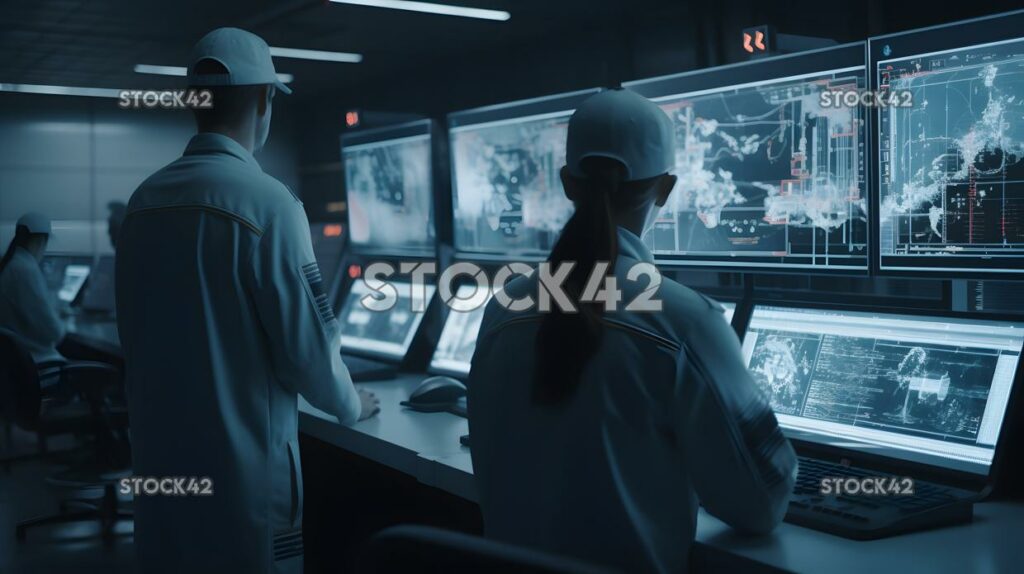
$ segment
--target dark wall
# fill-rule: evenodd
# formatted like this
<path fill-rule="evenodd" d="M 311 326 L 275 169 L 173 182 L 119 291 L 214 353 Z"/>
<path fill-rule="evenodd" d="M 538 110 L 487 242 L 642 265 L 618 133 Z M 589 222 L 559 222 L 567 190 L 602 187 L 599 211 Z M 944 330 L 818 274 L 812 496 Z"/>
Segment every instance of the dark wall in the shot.
<path fill-rule="evenodd" d="M 101 253 L 111 251 L 106 229 L 107 205 L 110 201 L 127 201 L 133 191 L 150 174 L 179 157 L 195 130 L 191 113 L 184 111 L 143 111 L 118 109 L 115 99 L 2 93 L 0 97 L 0 245 L 6 246 L 13 234 L 14 222 L 26 211 L 42 212 L 54 220 L 55 232 L 50 250 Z M 271 137 L 266 148 L 256 156 L 265 170 L 297 190 L 299 186 L 297 153 L 291 113 L 286 102 L 276 102 Z"/>

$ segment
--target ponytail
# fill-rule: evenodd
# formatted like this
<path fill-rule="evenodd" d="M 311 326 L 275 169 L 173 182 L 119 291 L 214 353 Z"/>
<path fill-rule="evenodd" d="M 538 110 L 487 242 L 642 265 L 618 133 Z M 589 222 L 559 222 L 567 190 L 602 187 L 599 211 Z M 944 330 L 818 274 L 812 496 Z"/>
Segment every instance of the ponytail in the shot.
<path fill-rule="evenodd" d="M 17 248 L 26 244 L 31 235 L 28 230 L 28 228 L 22 225 L 18 225 L 15 230 L 15 234 L 10 243 L 0 262 L 0 275 L 13 257 Z"/>
<path fill-rule="evenodd" d="M 598 157 L 585 159 L 582 166 L 587 176 L 575 201 L 576 211 L 565 226 L 548 259 L 553 271 L 563 262 L 575 262 L 562 287 L 579 312 L 564 312 L 555 304 L 541 324 L 536 342 L 537 359 L 532 400 L 540 404 L 561 404 L 572 395 L 580 383 L 583 370 L 599 348 L 603 338 L 603 306 L 600 302 L 580 303 L 580 297 L 596 264 L 602 261 L 609 262 L 608 273 L 613 273 L 618 253 L 618 234 L 613 212 L 618 204 L 625 174 L 625 167 L 618 161 Z"/>

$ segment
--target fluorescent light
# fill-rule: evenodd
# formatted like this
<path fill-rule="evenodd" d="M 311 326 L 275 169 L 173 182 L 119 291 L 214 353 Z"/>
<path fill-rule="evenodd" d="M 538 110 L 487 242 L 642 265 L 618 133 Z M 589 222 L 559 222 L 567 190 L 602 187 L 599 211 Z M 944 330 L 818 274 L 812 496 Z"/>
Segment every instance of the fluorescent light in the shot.
<path fill-rule="evenodd" d="M 350 63 L 360 63 L 364 57 L 361 54 L 353 53 L 312 50 L 278 47 L 270 47 L 270 52 L 272 56 L 285 58 L 302 59 L 324 61 Z"/>
<path fill-rule="evenodd" d="M 163 75 L 180 76 L 186 76 L 187 72 L 187 67 L 143 64 L 137 64 L 133 70 L 137 73 Z"/>
<path fill-rule="evenodd" d="M 177 76 L 187 76 L 187 67 L 142 64 L 137 64 L 134 68 L 135 73 Z M 294 80 L 294 76 L 286 73 L 278 73 L 277 76 L 280 81 L 287 84 Z"/>
<path fill-rule="evenodd" d="M 473 18 L 501 21 L 508 21 L 512 15 L 506 11 L 493 10 L 407 0 L 330 0 L 337 3 L 384 8 Z"/>
<path fill-rule="evenodd" d="M 0 91 L 23 93 L 54 95 L 62 95 L 96 97 L 103 97 L 118 98 L 122 90 L 107 88 L 73 87 L 65 86 L 18 84 L 0 83 Z"/>

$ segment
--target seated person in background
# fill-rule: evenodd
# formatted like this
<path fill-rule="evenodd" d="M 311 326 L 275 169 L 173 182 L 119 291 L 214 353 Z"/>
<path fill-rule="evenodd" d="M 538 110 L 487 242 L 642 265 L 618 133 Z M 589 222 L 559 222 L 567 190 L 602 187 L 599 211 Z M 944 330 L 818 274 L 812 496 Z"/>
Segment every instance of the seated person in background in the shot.
<path fill-rule="evenodd" d="M 14 238 L 0 261 L 0 332 L 11 335 L 30 352 L 36 362 L 64 360 L 55 347 L 65 336 L 64 325 L 59 316 L 53 296 L 48 289 L 40 264 L 51 233 L 51 225 L 49 219 L 39 213 L 27 213 L 17 221 Z"/>
<path fill-rule="evenodd" d="M 472 364 L 469 387 L 469 425 L 473 439 L 472 460 L 488 537 L 571 556 L 631 572 L 684 572 L 687 568 L 699 504 L 735 528 L 756 533 L 769 532 L 783 518 L 796 473 L 796 458 L 771 409 L 744 366 L 738 339 L 724 319 L 718 303 L 656 273 L 651 254 L 640 238 L 676 184 L 673 127 L 667 115 L 654 104 L 629 90 L 608 90 L 585 100 L 570 120 L 562 183 L 575 208 L 549 258 L 553 272 L 561 262 L 576 262 L 562 287 L 578 312 L 562 312 L 553 302 L 551 312 L 509 310 L 495 298 L 488 306 Z M 597 262 L 609 262 L 622 297 L 616 310 L 605 310 L 602 303 L 580 303 L 581 294 Z M 538 296 L 538 272 L 509 282 L 503 290 L 514 300 Z M 646 291 L 662 304 L 658 311 L 628 311 L 624 307 Z M 629 277 L 629 270 L 639 264 L 648 276 Z"/>

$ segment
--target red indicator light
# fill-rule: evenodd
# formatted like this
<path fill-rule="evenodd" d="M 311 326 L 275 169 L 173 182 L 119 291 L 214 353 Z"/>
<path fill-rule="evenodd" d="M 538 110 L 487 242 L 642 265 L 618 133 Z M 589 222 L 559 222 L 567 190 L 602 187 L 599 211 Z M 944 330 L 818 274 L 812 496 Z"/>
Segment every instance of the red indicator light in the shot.
<path fill-rule="evenodd" d="M 749 53 L 753 53 L 754 51 L 753 47 L 751 46 L 751 42 L 752 38 L 750 34 L 746 33 L 743 33 L 743 49 Z"/>
<path fill-rule="evenodd" d="M 359 125 L 360 119 L 358 111 L 350 111 L 345 113 L 345 123 L 347 127 L 355 127 Z"/>
<path fill-rule="evenodd" d="M 342 234 L 342 224 L 326 224 L 323 229 L 323 233 L 324 237 L 340 237 Z"/>
<path fill-rule="evenodd" d="M 348 275 L 350 279 L 355 279 L 361 276 L 362 271 L 361 266 L 356 264 L 353 264 L 348 267 Z"/>

